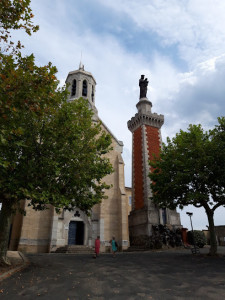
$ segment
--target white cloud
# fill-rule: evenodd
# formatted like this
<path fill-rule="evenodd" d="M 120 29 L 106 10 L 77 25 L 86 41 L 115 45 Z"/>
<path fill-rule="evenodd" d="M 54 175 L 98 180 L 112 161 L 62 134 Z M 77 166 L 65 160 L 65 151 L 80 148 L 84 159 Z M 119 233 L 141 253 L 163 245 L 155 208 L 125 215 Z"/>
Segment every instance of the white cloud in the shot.
<path fill-rule="evenodd" d="M 171 90 L 169 97 L 165 98 L 163 94 L 158 96 L 157 102 L 161 104 L 160 109 L 165 115 L 165 119 L 166 121 L 164 127 L 166 127 L 164 133 L 170 136 L 174 136 L 180 129 L 186 129 L 189 124 L 202 124 L 207 131 L 211 127 L 213 127 L 217 122 L 217 117 L 224 115 L 225 109 L 225 87 L 223 83 L 223 79 L 225 75 L 225 55 L 218 57 L 197 65 L 193 71 L 186 73 L 175 74 L 175 79 L 178 80 L 176 90 Z"/>
<path fill-rule="evenodd" d="M 159 42 L 164 46 L 173 45 L 178 46 L 180 57 L 187 61 L 190 66 L 193 66 L 196 62 L 200 62 L 208 59 L 211 57 L 223 54 L 225 51 L 225 2 L 220 0 L 187 0 L 189 1 L 173 0 L 169 1 L 165 0 L 150 0 L 126 0 L 122 2 L 119 0 L 109 1 L 111 0 L 99 0 L 100 3 L 114 10 L 119 14 L 125 14 L 134 21 L 137 26 L 142 30 L 156 33 L 160 38 Z"/>

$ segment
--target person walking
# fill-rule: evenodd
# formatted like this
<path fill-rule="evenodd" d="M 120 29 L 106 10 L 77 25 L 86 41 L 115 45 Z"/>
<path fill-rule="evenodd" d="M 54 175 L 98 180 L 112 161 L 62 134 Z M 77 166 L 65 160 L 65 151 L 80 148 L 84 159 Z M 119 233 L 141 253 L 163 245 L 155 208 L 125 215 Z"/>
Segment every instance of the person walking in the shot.
<path fill-rule="evenodd" d="M 115 239 L 115 238 L 114 236 L 110 242 L 111 242 L 112 249 L 113 257 L 115 257 L 115 253 L 116 253 L 118 249 L 118 245 Z"/>
<path fill-rule="evenodd" d="M 100 248 L 100 236 L 97 236 L 96 240 L 95 241 L 95 254 L 97 258 L 99 256 Z"/>

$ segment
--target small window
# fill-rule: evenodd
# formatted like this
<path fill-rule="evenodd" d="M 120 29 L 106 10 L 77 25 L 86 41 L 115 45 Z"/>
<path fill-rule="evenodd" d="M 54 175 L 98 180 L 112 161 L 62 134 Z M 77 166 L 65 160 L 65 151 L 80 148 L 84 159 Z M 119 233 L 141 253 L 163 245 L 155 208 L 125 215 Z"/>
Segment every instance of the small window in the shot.
<path fill-rule="evenodd" d="M 131 207 L 132 203 L 132 198 L 133 197 L 129 196 L 129 204 Z"/>
<path fill-rule="evenodd" d="M 72 84 L 71 95 L 71 96 L 75 96 L 76 94 L 76 80 L 74 79 Z"/>
<path fill-rule="evenodd" d="M 85 79 L 83 82 L 82 96 L 88 97 L 87 96 L 87 82 Z"/>
<path fill-rule="evenodd" d="M 92 98 L 92 102 L 94 102 L 94 86 L 92 84 L 92 92 L 91 96 Z"/>

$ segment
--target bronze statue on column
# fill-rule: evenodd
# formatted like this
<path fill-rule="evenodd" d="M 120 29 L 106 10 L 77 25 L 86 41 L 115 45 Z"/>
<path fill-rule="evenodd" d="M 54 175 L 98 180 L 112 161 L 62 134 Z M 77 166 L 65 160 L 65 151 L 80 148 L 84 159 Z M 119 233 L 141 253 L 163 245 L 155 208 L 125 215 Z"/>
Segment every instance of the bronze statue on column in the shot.
<path fill-rule="evenodd" d="M 141 78 L 139 79 L 140 95 L 140 99 L 142 98 L 146 98 L 147 96 L 146 97 L 147 93 L 147 89 L 148 83 L 149 83 L 147 78 L 143 78 L 145 77 L 145 75 L 141 75 Z"/>

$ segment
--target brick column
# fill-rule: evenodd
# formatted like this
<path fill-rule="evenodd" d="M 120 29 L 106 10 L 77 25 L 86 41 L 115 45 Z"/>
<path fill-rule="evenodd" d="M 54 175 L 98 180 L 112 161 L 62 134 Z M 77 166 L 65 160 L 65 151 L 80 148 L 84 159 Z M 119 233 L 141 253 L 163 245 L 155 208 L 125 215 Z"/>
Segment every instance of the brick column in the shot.
<path fill-rule="evenodd" d="M 150 171 L 149 160 L 153 159 L 154 155 L 159 155 L 161 144 L 161 134 L 160 129 L 164 122 L 164 116 L 151 112 L 152 103 L 146 98 L 141 98 L 136 106 L 138 111 L 135 115 L 128 123 L 128 127 L 132 134 L 133 143 L 132 160 L 132 188 L 133 192 L 132 197 L 132 210 L 129 216 L 129 229 L 131 240 L 131 242 L 133 237 L 147 236 L 151 235 L 152 225 L 160 224 L 160 217 L 159 210 L 150 199 L 152 195 L 149 175 Z"/>
<path fill-rule="evenodd" d="M 133 155 L 132 159 L 133 167 L 132 185 L 133 189 L 133 206 L 132 210 L 137 210 L 145 207 L 149 208 L 152 206 L 149 199 L 151 197 L 150 180 L 148 176 L 150 171 L 149 160 L 153 159 L 155 155 L 159 155 L 161 144 L 161 134 L 160 129 L 163 124 L 164 120 L 163 115 L 159 115 L 155 113 L 151 113 L 151 109 L 152 105 L 150 101 L 146 98 L 142 98 L 137 104 L 138 112 L 128 123 L 128 129 L 132 132 L 133 140 Z"/>

